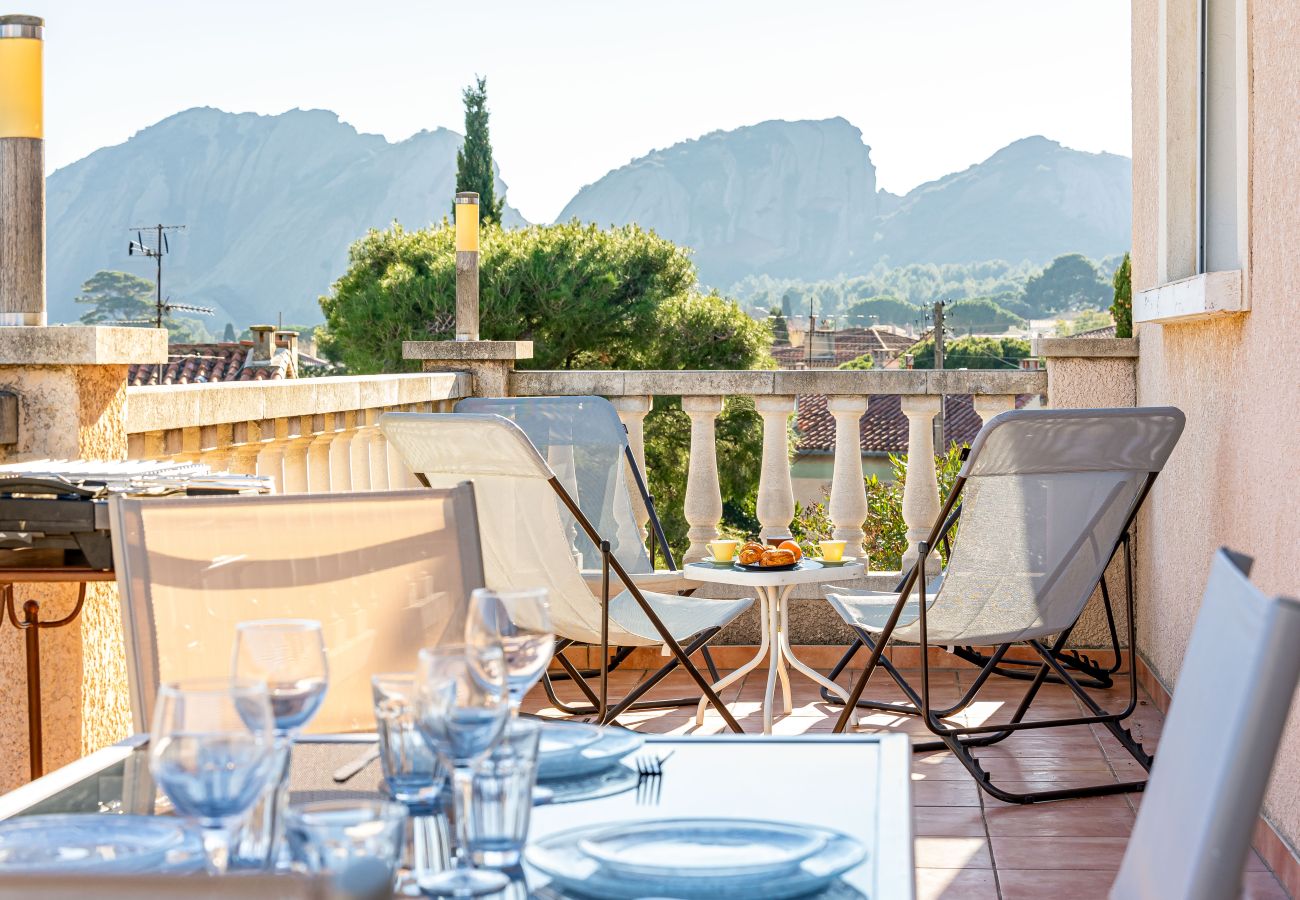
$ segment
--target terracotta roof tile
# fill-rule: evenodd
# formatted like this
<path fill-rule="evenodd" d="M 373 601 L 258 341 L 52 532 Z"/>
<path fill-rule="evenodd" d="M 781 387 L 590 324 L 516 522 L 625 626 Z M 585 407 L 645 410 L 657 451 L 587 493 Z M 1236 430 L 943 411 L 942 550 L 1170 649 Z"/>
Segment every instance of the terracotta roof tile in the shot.
<path fill-rule="evenodd" d="M 818 332 L 816 347 L 820 350 L 826 343 L 830 343 L 830 355 L 820 355 L 811 361 L 810 368 L 833 368 L 874 351 L 880 351 L 892 358 L 904 352 L 921 339 L 874 327 L 870 328 L 851 328 L 828 332 Z M 803 367 L 807 364 L 807 346 L 792 344 L 773 345 L 771 353 L 781 368 Z"/>
<path fill-rule="evenodd" d="M 863 452 L 891 453 L 905 453 L 907 449 L 909 422 L 901 410 L 901 397 L 897 395 L 874 395 L 869 397 L 867 411 L 860 421 L 860 444 Z M 807 395 L 798 397 L 796 426 L 799 452 L 832 452 L 835 444 L 835 420 L 827 408 L 827 398 L 823 395 Z M 982 426 L 982 420 L 974 411 L 973 398 L 969 395 L 950 395 L 945 397 L 945 437 L 950 441 L 966 444 L 971 442 Z M 1027 397 L 1017 397 L 1017 407 L 1023 406 Z"/>
<path fill-rule="evenodd" d="M 134 364 L 129 367 L 128 386 L 141 386 L 267 380 L 286 377 L 285 365 L 245 368 L 252 349 L 251 343 L 184 343 L 170 344 L 168 348 L 168 362 L 164 364 Z"/>

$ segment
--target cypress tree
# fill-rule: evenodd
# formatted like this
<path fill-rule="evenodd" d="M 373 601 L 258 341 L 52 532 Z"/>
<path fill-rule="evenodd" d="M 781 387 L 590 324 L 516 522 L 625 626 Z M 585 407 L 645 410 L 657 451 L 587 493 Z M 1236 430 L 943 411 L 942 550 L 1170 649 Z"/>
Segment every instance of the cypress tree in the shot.
<path fill-rule="evenodd" d="M 1120 338 L 1132 338 L 1132 310 L 1131 265 L 1130 255 L 1126 252 L 1120 265 L 1113 276 L 1114 299 L 1109 311 L 1116 324 L 1116 336 Z"/>
<path fill-rule="evenodd" d="M 465 141 L 457 156 L 456 192 L 473 191 L 479 194 L 480 214 L 482 221 L 500 223 L 503 201 L 496 198 L 491 146 L 489 132 L 489 113 L 487 106 L 486 77 L 477 77 L 475 86 L 466 87 L 463 92 L 465 111 Z"/>

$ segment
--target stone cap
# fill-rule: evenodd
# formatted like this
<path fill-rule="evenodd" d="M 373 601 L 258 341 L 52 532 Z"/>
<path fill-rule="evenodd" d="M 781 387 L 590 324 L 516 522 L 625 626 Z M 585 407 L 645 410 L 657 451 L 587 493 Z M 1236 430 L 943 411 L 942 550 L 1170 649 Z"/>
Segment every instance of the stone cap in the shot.
<path fill-rule="evenodd" d="M 1136 338 L 1081 338 L 1036 338 L 1031 341 L 1031 353 L 1035 356 L 1051 358 L 1138 358 L 1138 342 Z"/>
<path fill-rule="evenodd" d="M 439 361 L 509 361 L 533 358 L 533 345 L 531 341 L 403 341 L 403 359 Z"/>
<path fill-rule="evenodd" d="M 164 329 L 111 326 L 54 325 L 50 326 L 20 326 L 0 327 L 0 365 L 114 365 L 138 363 L 156 364 L 168 362 L 168 334 Z"/>

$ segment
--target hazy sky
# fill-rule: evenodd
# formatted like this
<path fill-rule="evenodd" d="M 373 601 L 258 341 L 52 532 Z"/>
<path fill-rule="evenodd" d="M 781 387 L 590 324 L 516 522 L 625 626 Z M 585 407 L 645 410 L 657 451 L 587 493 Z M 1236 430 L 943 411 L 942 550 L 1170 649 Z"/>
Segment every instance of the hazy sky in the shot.
<path fill-rule="evenodd" d="M 530 221 L 551 221 L 579 188 L 647 151 L 706 133 L 772 119 L 844 117 L 860 128 L 877 167 L 880 186 L 896 193 L 977 162 L 1016 138 L 1039 133 L 1081 150 L 1130 153 L 1128 0 L 693 0 L 590 0 L 481 0 L 456 4 L 431 0 L 273 0 L 187 0 L 135 3 L 100 0 L 13 0 L 7 10 L 46 17 L 47 151 L 51 171 L 186 107 L 206 106 L 274 114 L 294 107 L 331 109 L 360 130 L 400 140 L 423 128 L 464 128 L 460 91 L 478 73 L 488 76 L 493 146 L 511 201 Z"/>

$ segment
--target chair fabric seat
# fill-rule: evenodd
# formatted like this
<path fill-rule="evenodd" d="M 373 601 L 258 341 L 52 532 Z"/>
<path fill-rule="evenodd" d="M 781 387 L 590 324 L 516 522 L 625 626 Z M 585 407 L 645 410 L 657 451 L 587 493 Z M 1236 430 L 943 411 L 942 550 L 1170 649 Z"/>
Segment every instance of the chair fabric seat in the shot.
<path fill-rule="evenodd" d="M 752 598 L 717 600 L 641 591 L 643 596 L 674 639 L 679 642 L 708 628 L 724 627 L 752 606 L 754 602 Z M 630 592 L 626 590 L 610 600 L 611 644 L 630 646 L 646 646 L 663 644 L 664 640 Z M 598 634 L 594 642 L 600 642 Z"/>
<path fill-rule="evenodd" d="M 847 624 L 873 634 L 878 634 L 883 630 L 898 601 L 897 592 L 848 589 L 835 585 L 822 585 L 828 602 Z M 914 594 L 906 603 L 890 639 L 906 643 L 920 643 L 919 630 L 920 601 Z M 943 575 L 938 575 L 927 586 L 927 611 L 933 607 L 935 595 L 941 585 Z M 933 623 L 929 622 L 929 639 L 936 642 L 940 641 L 934 630 Z"/>
<path fill-rule="evenodd" d="M 687 579 L 680 570 L 656 570 L 652 572 L 629 572 L 632 581 L 640 588 L 663 592 L 685 590 L 699 587 L 698 583 Z M 601 588 L 602 574 L 600 570 L 583 569 L 582 577 L 595 596 L 599 597 Z M 617 582 L 617 578 L 611 574 L 611 582 Z"/>

